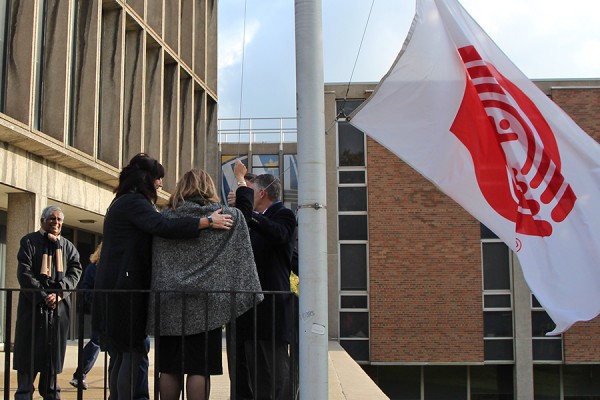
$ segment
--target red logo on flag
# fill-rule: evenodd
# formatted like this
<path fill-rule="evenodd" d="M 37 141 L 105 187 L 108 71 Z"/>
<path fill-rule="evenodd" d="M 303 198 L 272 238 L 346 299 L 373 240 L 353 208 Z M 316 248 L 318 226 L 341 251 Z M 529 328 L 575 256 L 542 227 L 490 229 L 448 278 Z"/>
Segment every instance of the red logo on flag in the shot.
<path fill-rule="evenodd" d="M 451 130 L 468 149 L 472 157 L 479 186 L 488 203 L 502 216 L 516 223 L 516 232 L 527 235 L 548 236 L 552 234 L 552 223 L 562 222 L 572 210 L 576 199 L 574 192 L 561 173 L 560 155 L 552 130 L 533 102 L 515 85 L 503 76 L 491 64 L 485 63 L 472 45 L 458 49 L 467 70 L 467 81 L 463 101 L 452 126 Z"/>

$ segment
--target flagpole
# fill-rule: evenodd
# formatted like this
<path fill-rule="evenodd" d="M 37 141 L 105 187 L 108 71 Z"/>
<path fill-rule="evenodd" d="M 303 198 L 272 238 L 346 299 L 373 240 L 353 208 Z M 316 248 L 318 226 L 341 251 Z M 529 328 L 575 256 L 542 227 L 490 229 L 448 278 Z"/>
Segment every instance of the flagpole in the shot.
<path fill-rule="evenodd" d="M 295 30 L 298 146 L 299 181 L 298 201 L 300 298 L 299 303 L 299 327 L 300 399 L 326 399 L 328 395 L 328 337 L 327 270 L 326 181 L 324 121 L 324 93 L 322 31 L 322 13 L 321 0 L 295 0 Z"/>

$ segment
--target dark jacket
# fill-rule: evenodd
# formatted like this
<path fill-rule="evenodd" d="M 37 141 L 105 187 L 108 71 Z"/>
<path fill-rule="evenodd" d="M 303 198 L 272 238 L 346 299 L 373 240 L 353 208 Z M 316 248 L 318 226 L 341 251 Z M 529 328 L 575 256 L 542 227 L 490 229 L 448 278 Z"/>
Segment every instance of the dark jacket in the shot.
<path fill-rule="evenodd" d="M 88 290 L 94 289 L 95 285 L 95 278 L 97 269 L 97 265 L 94 263 L 90 263 L 84 270 L 83 274 L 83 278 L 80 284 L 80 288 Z M 86 313 L 90 313 L 93 300 L 93 291 L 86 291 L 84 295 L 84 309 Z"/>
<path fill-rule="evenodd" d="M 19 294 L 15 335 L 14 359 L 13 368 L 20 371 L 29 371 L 31 364 L 31 354 L 34 353 L 34 372 L 49 370 L 58 373 L 62 371 L 68 333 L 71 298 L 71 292 L 62 292 L 62 298 L 57 307 L 52 313 L 48 313 L 45 308 L 40 306 L 51 291 L 42 290 L 47 288 L 46 280 L 40 276 L 40 271 L 45 240 L 43 235 L 39 231 L 28 234 L 21 239 L 19 251 L 17 256 L 18 260 L 17 278 L 22 289 L 42 289 L 34 291 L 23 290 Z M 80 278 L 82 269 L 79 260 L 79 254 L 74 245 L 68 239 L 60 237 L 63 255 L 64 276 L 62 280 L 51 285 L 58 289 L 75 289 Z M 48 357 L 50 349 L 50 342 L 55 350 L 52 359 Z M 32 324 L 34 324 L 35 339 L 32 343 Z M 50 315 L 51 321 L 46 320 Z"/>
<path fill-rule="evenodd" d="M 236 190 L 236 207 L 242 211 L 250 229 L 250 237 L 256 265 L 261 286 L 264 291 L 290 291 L 290 277 L 292 258 L 296 237 L 296 221 L 294 213 L 280 202 L 275 202 L 262 214 L 252 211 L 254 190 L 243 186 Z M 257 333 L 259 339 L 267 340 L 271 338 L 273 326 L 275 327 L 275 338 L 290 344 L 293 313 L 291 294 L 266 294 L 264 301 L 257 306 Z M 240 322 L 244 330 L 252 329 L 253 315 L 253 308 L 243 315 Z M 273 313 L 273 302 L 275 302 L 275 312 Z"/>
<path fill-rule="evenodd" d="M 102 255 L 97 270 L 92 315 L 92 328 L 99 332 L 102 347 L 110 351 L 125 352 L 145 352 L 145 331 L 147 319 L 148 293 L 138 291 L 150 289 L 151 271 L 152 241 L 153 235 L 172 238 L 190 238 L 199 236 L 199 218 L 165 219 L 148 199 L 139 193 L 128 193 L 115 198 L 108 209 L 104 222 Z M 108 294 L 102 290 L 115 289 L 119 292 Z"/>

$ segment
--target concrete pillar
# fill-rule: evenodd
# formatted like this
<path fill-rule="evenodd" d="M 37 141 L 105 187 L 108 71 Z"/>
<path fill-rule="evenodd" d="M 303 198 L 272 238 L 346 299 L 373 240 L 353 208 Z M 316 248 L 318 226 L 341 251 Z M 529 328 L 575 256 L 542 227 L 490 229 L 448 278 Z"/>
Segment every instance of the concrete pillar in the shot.
<path fill-rule="evenodd" d="M 515 400 L 530 400 L 534 398 L 533 372 L 532 337 L 531 306 L 531 292 L 524 278 L 520 263 L 515 253 L 511 252 L 513 271 L 513 300 L 514 304 L 515 364 Z"/>
<path fill-rule="evenodd" d="M 18 289 L 19 285 L 17 278 L 17 256 L 21 238 L 25 235 L 40 228 L 40 220 L 41 207 L 36 201 L 36 195 L 33 193 L 8 193 L 7 229 L 6 258 L 5 283 L 5 288 Z M 14 343 L 14 331 L 18 298 L 16 291 L 12 298 L 13 304 L 12 303 L 11 337 L 12 343 Z"/>

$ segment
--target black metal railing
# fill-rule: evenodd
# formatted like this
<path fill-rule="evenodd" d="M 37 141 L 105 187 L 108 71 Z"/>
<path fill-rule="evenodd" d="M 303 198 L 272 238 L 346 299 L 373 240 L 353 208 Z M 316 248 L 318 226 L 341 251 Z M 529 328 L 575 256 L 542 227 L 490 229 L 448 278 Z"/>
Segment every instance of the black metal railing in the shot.
<path fill-rule="evenodd" d="M 238 374 L 235 367 L 239 356 L 236 351 L 239 338 L 238 331 L 239 319 L 235 317 L 235 308 L 237 297 L 242 294 L 252 294 L 254 301 L 253 306 L 244 316 L 250 319 L 252 329 L 248 336 L 255 355 L 264 343 L 259 336 L 257 329 L 260 323 L 265 324 L 264 318 L 259 317 L 259 298 L 263 295 L 273 317 L 268 323 L 271 338 L 275 337 L 282 322 L 278 320 L 278 299 L 291 302 L 289 319 L 291 323 L 290 342 L 288 347 L 289 369 L 285 381 L 290 400 L 297 398 L 299 392 L 298 371 L 298 305 L 297 296 L 291 292 L 282 292 L 266 291 L 262 292 L 198 291 L 179 291 L 119 290 L 106 291 L 78 289 L 63 291 L 63 296 L 69 296 L 71 305 L 69 312 L 71 330 L 69 339 L 78 341 L 77 351 L 78 371 L 82 371 L 84 342 L 86 338 L 86 329 L 91 319 L 90 308 L 84 307 L 86 294 L 110 296 L 120 295 L 124 299 L 129 299 L 129 304 L 121 304 L 122 307 L 130 307 L 135 298 L 153 298 L 156 305 L 160 305 L 163 298 L 180 298 L 182 303 L 181 328 L 182 337 L 185 332 L 183 328 L 191 315 L 185 306 L 187 299 L 200 297 L 206 301 L 206 305 L 202 311 L 205 324 L 204 332 L 208 333 L 209 305 L 212 297 L 229 296 L 229 317 L 227 323 L 227 360 L 229 368 L 230 394 L 232 399 L 236 398 Z M 1 302 L 4 306 L 4 366 L 3 387 L 4 399 L 9 400 L 16 389 L 15 371 L 12 371 L 12 352 L 14 340 L 14 325 L 17 318 L 14 311 L 17 294 L 22 302 L 35 298 L 37 289 L 0 289 Z M 42 319 L 37 317 L 31 321 L 30 364 L 30 375 L 35 373 L 34 366 L 36 343 L 40 343 L 39 334 L 45 335 L 42 342 L 50 355 L 54 355 L 58 350 L 57 334 L 51 330 L 57 329 L 57 314 L 32 301 L 26 306 L 31 308 L 32 316 L 37 312 L 47 312 L 45 325 L 40 332 L 33 323 Z M 160 345 L 161 307 L 154 306 L 154 330 L 148 334 L 154 337 L 154 357 L 150 361 L 153 370 L 154 384 L 150 391 L 150 398 L 159 399 Z M 103 398 L 107 399 L 109 395 L 109 381 L 110 355 L 105 350 L 103 366 Z M 260 376 L 252 372 L 257 370 L 258 357 L 254 357 L 250 367 L 252 387 L 256 389 Z M 278 370 L 274 369 L 271 379 L 271 396 L 275 398 L 275 392 Z M 204 367 L 208 365 L 208 334 L 205 334 L 204 349 Z M 266 342 L 272 344 L 272 365 L 278 365 L 274 340 Z M 77 388 L 76 397 L 79 400 L 83 399 L 83 388 L 81 384 Z M 55 381 L 57 377 L 56 368 L 50 367 L 49 371 L 55 371 L 53 376 Z M 181 353 L 185 353 L 185 341 L 182 340 Z M 185 385 L 182 385 L 182 397 L 186 398 Z M 64 399 L 68 398 L 63 391 L 60 397 Z M 95 301 L 94 308 L 103 303 Z M 108 308 L 103 312 L 111 312 Z M 210 388 L 207 384 L 206 391 Z"/>

